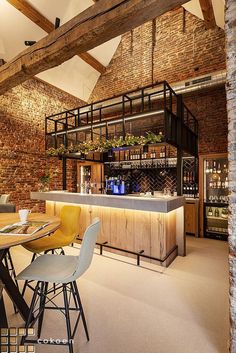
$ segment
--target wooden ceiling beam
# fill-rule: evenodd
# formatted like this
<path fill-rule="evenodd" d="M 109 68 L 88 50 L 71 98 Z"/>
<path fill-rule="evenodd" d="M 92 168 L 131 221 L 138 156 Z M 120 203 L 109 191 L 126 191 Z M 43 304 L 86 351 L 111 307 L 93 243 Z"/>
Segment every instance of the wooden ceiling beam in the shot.
<path fill-rule="evenodd" d="M 51 33 L 55 28 L 53 23 L 51 22 L 37 10 L 29 3 L 25 0 L 7 0 L 10 4 L 23 14 L 47 33 Z M 78 56 L 97 71 L 100 73 L 104 73 L 106 69 L 104 65 L 103 65 L 89 53 L 82 53 L 78 55 Z"/>
<path fill-rule="evenodd" d="M 100 0 L 90 7 L 40 40 L 32 46 L 28 48 L 0 68 L 0 94 L 1 94 L 41 72 L 57 66 L 70 59 L 76 54 L 80 54 L 88 51 L 102 44 L 111 39 L 131 30 L 140 25 L 186 2 L 185 0 L 105 0 Z"/>
<path fill-rule="evenodd" d="M 199 1 L 203 15 L 206 27 L 208 29 L 216 27 L 216 22 L 213 8 L 212 1 L 213 0 L 199 0 Z"/>

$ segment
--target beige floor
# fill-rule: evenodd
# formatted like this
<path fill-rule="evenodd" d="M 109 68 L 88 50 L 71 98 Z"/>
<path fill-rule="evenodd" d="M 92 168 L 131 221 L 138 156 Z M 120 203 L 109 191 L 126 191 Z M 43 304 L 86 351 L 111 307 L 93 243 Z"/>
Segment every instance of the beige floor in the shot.
<path fill-rule="evenodd" d="M 187 243 L 188 255 L 184 258 L 178 257 L 171 266 L 167 269 L 151 265 L 152 270 L 142 268 L 106 257 L 95 255 L 92 266 L 79 282 L 79 286 L 85 309 L 91 338 L 87 344 L 81 323 L 75 341 L 75 352 L 89 353 L 227 353 L 228 325 L 228 290 L 227 243 L 212 240 L 188 238 Z M 53 312 L 48 312 L 45 317 L 43 337 L 66 338 L 62 316 Z M 18 271 L 29 262 L 29 254 L 22 247 L 12 249 L 12 254 Z M 66 347 L 38 346 L 35 351 L 39 353 L 68 352 Z M 12 306 L 7 301 L 7 307 L 12 326 L 21 324 L 21 319 L 12 313 Z M 75 253 L 79 250 L 69 248 L 66 253 Z"/>

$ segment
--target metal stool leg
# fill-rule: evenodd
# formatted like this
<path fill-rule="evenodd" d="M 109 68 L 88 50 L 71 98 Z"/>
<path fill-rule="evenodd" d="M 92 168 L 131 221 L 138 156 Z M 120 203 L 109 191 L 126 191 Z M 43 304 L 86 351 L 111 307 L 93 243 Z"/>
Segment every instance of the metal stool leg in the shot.
<path fill-rule="evenodd" d="M 28 284 L 30 282 L 26 280 L 24 283 L 24 284 L 23 288 L 22 293 L 23 298 Z M 35 259 L 36 257 L 36 253 L 34 253 L 31 260 L 31 264 Z"/>
<path fill-rule="evenodd" d="M 63 284 L 63 294 L 64 298 L 65 312 L 66 321 L 67 331 L 68 340 L 69 352 L 72 353 L 73 353 L 73 349 L 72 336 L 71 326 L 69 310 L 69 305 L 67 293 L 67 285 L 65 284 Z"/>
<path fill-rule="evenodd" d="M 25 328 L 29 328 L 32 322 L 34 317 L 33 313 L 37 302 L 38 291 L 39 291 L 40 282 L 37 282 L 32 299 L 29 312 L 28 318 L 26 323 Z M 26 340 L 26 336 L 23 336 L 21 340 L 21 345 L 25 345 L 24 344 Z M 36 319 L 35 320 L 36 322 Z"/>
<path fill-rule="evenodd" d="M 46 299 L 48 288 L 48 283 L 46 282 L 47 283 L 42 283 L 41 286 L 40 303 L 39 308 L 40 314 L 39 312 L 38 333 L 38 338 L 40 338 L 41 334 L 42 327 L 44 315 L 45 309 Z"/>
<path fill-rule="evenodd" d="M 84 328 L 86 335 L 88 342 L 89 340 L 89 335 L 86 321 L 84 312 L 82 304 L 79 293 L 78 289 L 77 284 L 76 282 L 73 282 L 73 285 L 76 296 L 77 297 L 78 305 L 79 306 L 82 319 Z"/>

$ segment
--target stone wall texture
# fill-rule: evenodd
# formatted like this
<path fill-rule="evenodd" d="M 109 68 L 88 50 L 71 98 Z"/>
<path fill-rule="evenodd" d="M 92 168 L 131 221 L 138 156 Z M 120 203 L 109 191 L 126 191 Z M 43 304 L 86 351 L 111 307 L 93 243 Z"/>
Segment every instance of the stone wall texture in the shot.
<path fill-rule="evenodd" d="M 236 70 L 235 72 L 236 64 L 236 4 L 235 0 L 226 0 L 226 31 L 227 65 L 227 83 L 226 87 L 227 97 L 228 123 L 228 148 L 229 170 L 229 233 L 229 272 L 230 290 L 229 294 L 230 310 L 230 340 L 229 349 L 231 353 L 236 353 Z"/>
<path fill-rule="evenodd" d="M 62 181 L 61 174 L 61 161 L 55 158 L 45 158 L 45 142 L 44 129 L 45 115 L 53 114 L 63 110 L 74 108 L 85 103 L 78 99 L 39 80 L 33 79 L 11 90 L 4 95 L 0 97 L 0 129 L 1 133 L 0 138 L 0 194 L 10 194 L 10 201 L 16 204 L 17 208 L 28 207 L 36 209 L 43 209 L 43 203 L 37 205 L 34 201 L 30 200 L 30 191 L 38 190 L 38 184 L 40 173 L 48 169 L 53 170 L 57 168 L 59 172 L 57 177 L 52 181 L 53 187 L 61 188 Z M 71 176 L 75 169 L 73 163 L 68 161 L 68 189 L 73 190 L 75 186 Z"/>

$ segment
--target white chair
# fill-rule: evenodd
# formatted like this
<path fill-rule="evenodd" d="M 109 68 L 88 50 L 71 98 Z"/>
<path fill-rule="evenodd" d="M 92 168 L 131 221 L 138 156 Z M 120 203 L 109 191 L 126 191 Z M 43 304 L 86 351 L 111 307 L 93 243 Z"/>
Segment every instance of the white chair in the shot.
<path fill-rule="evenodd" d="M 100 227 L 100 222 L 99 218 L 95 218 L 90 226 L 86 230 L 82 242 L 79 256 L 59 256 L 51 254 L 41 255 L 17 276 L 17 280 L 32 281 L 37 281 L 30 307 L 30 313 L 26 324 L 26 328 L 33 325 L 38 321 L 37 337 L 40 338 L 44 314 L 44 309 L 58 309 L 65 315 L 66 321 L 69 352 L 73 353 L 73 340 L 81 316 L 88 341 L 89 337 L 86 321 L 79 293 L 76 282 L 77 279 L 82 276 L 89 267 L 91 263 L 96 242 Z M 64 298 L 64 307 L 60 307 L 53 302 L 53 298 L 49 296 L 54 291 L 48 287 L 50 283 L 56 283 L 56 291 L 62 293 Z M 79 312 L 73 331 L 71 326 L 70 315 L 71 310 Z M 37 343 L 37 340 L 31 340 L 23 338 L 21 343 Z M 69 297 L 73 297 L 74 306 L 70 307 Z M 54 306 L 45 306 L 49 303 Z M 39 301 L 39 307 L 36 306 Z"/>

